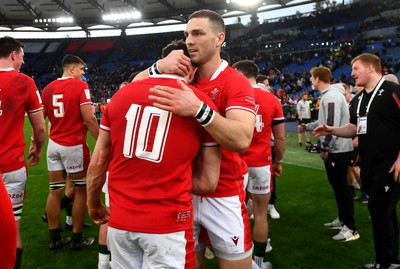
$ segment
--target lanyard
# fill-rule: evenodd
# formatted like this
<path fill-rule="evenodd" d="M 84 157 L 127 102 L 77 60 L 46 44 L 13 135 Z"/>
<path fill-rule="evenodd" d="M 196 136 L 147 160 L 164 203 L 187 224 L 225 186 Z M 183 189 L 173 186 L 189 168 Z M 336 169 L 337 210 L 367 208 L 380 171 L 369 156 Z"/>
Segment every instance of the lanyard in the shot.
<path fill-rule="evenodd" d="M 364 116 L 368 116 L 368 111 L 369 113 L 370 106 L 378 90 L 381 86 L 385 80 L 383 77 L 381 79 L 375 87 L 375 88 L 371 97 L 368 103 L 366 110 L 366 115 Z M 360 98 L 358 103 L 357 110 L 357 118 L 361 117 L 359 115 L 359 113 L 361 104 L 364 93 L 363 93 Z"/>

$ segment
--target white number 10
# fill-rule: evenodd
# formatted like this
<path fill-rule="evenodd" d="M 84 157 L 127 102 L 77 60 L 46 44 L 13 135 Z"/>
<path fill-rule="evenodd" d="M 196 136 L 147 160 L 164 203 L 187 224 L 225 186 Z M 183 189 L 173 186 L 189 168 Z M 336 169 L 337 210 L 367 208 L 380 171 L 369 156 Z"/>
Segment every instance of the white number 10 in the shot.
<path fill-rule="evenodd" d="M 148 106 L 144 108 L 142 118 L 139 124 L 139 116 L 143 107 L 136 104 L 132 104 L 125 116 L 127 122 L 124 139 L 123 153 L 125 157 L 132 158 L 134 145 L 136 143 L 135 157 L 157 163 L 162 161 L 163 154 L 172 116 L 172 113 L 155 107 Z M 154 124 L 158 124 L 152 129 L 156 131 L 154 135 L 151 131 L 151 128 Z M 154 141 L 151 145 L 149 141 L 152 135 L 154 137 Z"/>

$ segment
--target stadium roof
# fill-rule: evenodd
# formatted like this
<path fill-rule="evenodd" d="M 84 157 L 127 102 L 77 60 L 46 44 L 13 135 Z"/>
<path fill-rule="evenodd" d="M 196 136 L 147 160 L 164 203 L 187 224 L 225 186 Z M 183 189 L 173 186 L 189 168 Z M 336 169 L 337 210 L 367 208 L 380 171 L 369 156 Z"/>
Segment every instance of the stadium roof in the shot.
<path fill-rule="evenodd" d="M 215 0 L 0 0 L 0 31 L 11 30 L 11 31 L 29 26 L 46 31 L 53 32 L 63 27 L 78 27 L 86 31 L 89 27 L 93 27 L 97 25 L 104 25 L 108 27 L 120 28 L 126 28 L 133 23 L 142 22 L 156 25 L 159 23 L 173 22 L 177 23 L 186 21 L 188 15 L 197 10 L 205 8 L 217 11 L 221 14 L 225 14 L 234 11 L 239 11 L 248 14 L 252 11 L 270 10 L 313 3 L 323 1 L 319 0 L 308 1 L 304 0 Z M 134 18 L 138 14 L 134 12 L 140 12 L 140 18 Z M 105 15 L 107 15 L 109 20 L 105 21 Z"/>

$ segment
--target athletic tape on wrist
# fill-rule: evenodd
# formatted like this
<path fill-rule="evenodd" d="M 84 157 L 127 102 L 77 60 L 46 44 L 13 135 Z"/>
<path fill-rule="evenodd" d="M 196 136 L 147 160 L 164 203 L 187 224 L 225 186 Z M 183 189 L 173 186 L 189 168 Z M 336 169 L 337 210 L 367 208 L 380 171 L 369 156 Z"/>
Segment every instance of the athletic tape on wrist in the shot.
<path fill-rule="evenodd" d="M 215 116 L 215 111 L 211 109 L 208 105 L 203 102 L 202 103 L 202 104 L 197 112 L 195 118 L 196 116 L 197 121 L 204 126 L 204 127 L 209 125 L 213 120 Z"/>
<path fill-rule="evenodd" d="M 205 111 L 207 105 L 203 102 L 201 102 L 201 104 L 197 112 L 196 113 L 195 117 L 197 118 L 195 119 L 200 119 L 203 115 Z"/>
<path fill-rule="evenodd" d="M 152 66 L 148 68 L 148 71 L 149 75 L 153 75 L 157 74 L 160 75 L 161 73 L 158 68 L 158 61 L 152 65 L 150 65 Z"/>

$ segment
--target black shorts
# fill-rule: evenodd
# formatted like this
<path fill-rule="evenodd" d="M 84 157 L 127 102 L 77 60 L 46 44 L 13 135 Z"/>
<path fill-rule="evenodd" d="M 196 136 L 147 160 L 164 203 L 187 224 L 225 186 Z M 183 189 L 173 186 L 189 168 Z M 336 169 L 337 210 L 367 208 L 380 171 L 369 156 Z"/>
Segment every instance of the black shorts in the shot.
<path fill-rule="evenodd" d="M 350 153 L 349 166 L 354 166 L 352 167 L 359 166 L 360 159 L 359 152 L 358 148 L 356 148 Z"/>
<path fill-rule="evenodd" d="M 311 119 L 301 119 L 303 120 L 299 120 L 299 125 L 302 124 L 306 124 L 311 122 Z"/>

